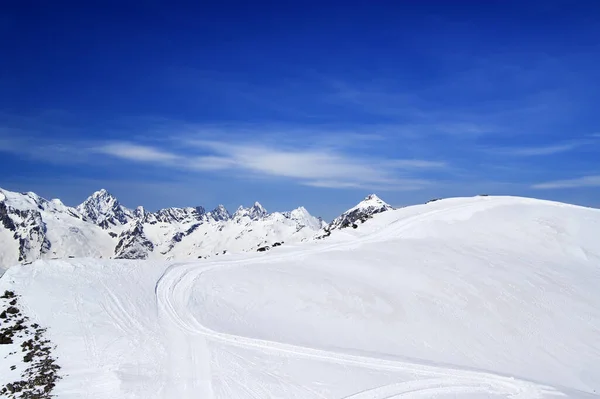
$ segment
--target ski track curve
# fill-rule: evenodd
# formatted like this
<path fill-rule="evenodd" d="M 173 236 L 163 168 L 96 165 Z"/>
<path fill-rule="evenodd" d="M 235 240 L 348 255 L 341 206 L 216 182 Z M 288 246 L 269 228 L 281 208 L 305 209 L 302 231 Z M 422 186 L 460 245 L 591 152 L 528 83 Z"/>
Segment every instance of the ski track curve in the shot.
<path fill-rule="evenodd" d="M 210 271 L 227 269 L 254 264 L 266 264 L 291 258 L 297 258 L 299 254 L 293 252 L 277 256 L 262 257 L 256 259 L 232 261 L 225 263 L 177 263 L 168 267 L 156 283 L 155 289 L 156 303 L 162 320 L 167 320 L 187 335 L 188 341 L 194 337 L 202 339 L 202 353 L 206 351 L 206 341 L 219 342 L 238 347 L 251 348 L 265 352 L 276 352 L 302 358 L 307 358 L 344 365 L 364 367 L 374 369 L 409 373 L 419 379 L 381 386 L 346 396 L 345 399 L 370 399 L 430 397 L 438 395 L 448 395 L 480 393 L 502 395 L 513 398 L 541 398 L 549 396 L 565 396 L 565 394 L 552 387 L 510 377 L 496 375 L 488 372 L 467 370 L 396 360 L 381 359 L 372 357 L 354 355 L 241 336 L 215 331 L 201 324 L 187 309 L 187 302 L 196 283 L 203 274 Z M 458 206 L 427 212 L 402 219 L 357 240 L 324 246 L 305 251 L 301 254 L 306 255 L 327 251 L 358 247 L 366 243 L 384 240 L 409 228 L 414 225 L 435 215 L 446 214 L 481 203 L 476 202 Z M 210 381 L 210 366 L 200 368 L 201 375 L 195 375 L 196 379 Z M 203 391 L 212 398 L 212 389 Z M 194 356 L 192 367 L 198 359 Z M 179 364 L 178 369 L 186 366 Z"/>

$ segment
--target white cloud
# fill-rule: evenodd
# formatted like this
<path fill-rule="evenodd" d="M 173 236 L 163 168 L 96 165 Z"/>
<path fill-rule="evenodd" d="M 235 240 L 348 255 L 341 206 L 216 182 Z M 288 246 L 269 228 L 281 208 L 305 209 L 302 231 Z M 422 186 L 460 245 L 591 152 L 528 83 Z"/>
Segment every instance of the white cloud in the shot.
<path fill-rule="evenodd" d="M 536 184 L 531 187 L 538 189 L 548 189 L 567 188 L 590 187 L 600 187 L 600 175 L 592 175 L 573 179 L 559 180 Z"/>
<path fill-rule="evenodd" d="M 145 145 L 134 144 L 129 142 L 114 142 L 92 148 L 92 152 L 104 154 L 136 162 L 151 162 L 165 165 L 169 167 L 200 171 L 224 171 L 241 172 L 254 177 L 271 177 L 288 178 L 297 181 L 301 184 L 316 187 L 341 188 L 376 187 L 398 190 L 412 190 L 424 187 L 428 182 L 406 174 L 414 174 L 417 169 L 443 168 L 446 164 L 442 162 L 416 159 L 381 159 L 346 153 L 340 150 L 307 148 L 287 148 L 251 143 L 235 143 L 216 141 L 189 140 L 179 144 L 185 144 L 185 152 L 172 150 L 168 151 Z"/>
<path fill-rule="evenodd" d="M 314 187 L 338 189 L 351 188 L 363 188 L 378 191 L 413 191 L 422 189 L 430 185 L 430 181 L 419 179 L 399 179 L 390 181 L 385 184 L 354 183 L 350 182 L 327 180 L 308 181 L 303 183 L 303 185 Z"/>
<path fill-rule="evenodd" d="M 446 167 L 448 165 L 444 162 L 413 159 L 403 159 L 401 160 L 395 160 L 387 161 L 386 164 L 391 167 L 404 168 L 427 169 L 434 169 Z"/>
<path fill-rule="evenodd" d="M 102 153 L 116 157 L 133 161 L 152 162 L 157 162 L 161 163 L 177 161 L 181 159 L 181 156 L 152 147 L 124 142 L 116 142 L 100 146 L 92 149 L 93 152 Z"/>
<path fill-rule="evenodd" d="M 201 171 L 222 170 L 234 168 L 236 164 L 234 160 L 226 157 L 214 156 L 202 156 L 198 157 L 193 157 L 187 160 L 180 165 L 187 168 Z"/>
<path fill-rule="evenodd" d="M 397 160 L 375 159 L 328 150 L 314 149 L 284 149 L 262 145 L 250 144 L 234 144 L 212 141 L 191 141 L 190 144 L 217 152 L 219 162 L 232 168 L 245 170 L 256 174 L 291 178 L 301 180 L 303 184 L 317 187 L 346 188 L 373 185 L 404 185 L 407 181 L 400 181 L 396 175 L 404 169 L 443 167 L 445 163 L 423 160 Z M 416 186 L 416 181 L 410 180 L 411 186 Z M 421 187 L 425 182 L 419 179 L 418 183 Z"/>
<path fill-rule="evenodd" d="M 506 151 L 512 155 L 523 156 L 535 156 L 550 155 L 570 151 L 582 145 L 582 142 L 573 142 L 564 144 L 556 145 L 545 146 L 524 148 L 515 148 Z"/>

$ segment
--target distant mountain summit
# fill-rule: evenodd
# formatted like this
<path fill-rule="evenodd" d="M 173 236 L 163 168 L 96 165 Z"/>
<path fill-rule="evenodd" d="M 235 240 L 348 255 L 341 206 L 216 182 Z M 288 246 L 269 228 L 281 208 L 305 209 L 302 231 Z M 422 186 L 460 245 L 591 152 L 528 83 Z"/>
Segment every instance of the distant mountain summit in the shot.
<path fill-rule="evenodd" d="M 85 257 L 134 259 L 183 259 L 202 258 L 234 252 L 252 251 L 281 242 L 299 242 L 313 237 L 322 226 L 322 220 L 312 216 L 303 206 L 289 212 L 269 212 L 258 202 L 248 208 L 241 206 L 232 216 L 222 204 L 208 212 L 201 206 L 181 208 L 167 208 L 154 212 L 149 212 L 141 206 L 133 210 L 127 208 L 105 189 L 97 191 L 75 208 L 66 206 L 58 199 L 49 201 L 33 193 L 17 193 L 0 189 L 0 270 L 15 264 L 50 258 Z"/>
<path fill-rule="evenodd" d="M 245 217 L 247 217 L 253 220 L 258 220 L 264 218 L 269 214 L 266 210 L 259 202 L 255 202 L 253 206 L 249 208 L 245 208 L 241 205 L 234 214 L 233 217 L 234 220 L 239 220 Z"/>
<path fill-rule="evenodd" d="M 344 228 L 357 226 L 359 223 L 363 223 L 375 214 L 395 209 L 393 207 L 382 200 L 375 194 L 370 194 L 355 206 L 349 209 L 336 218 L 329 224 L 328 231 Z"/>
<path fill-rule="evenodd" d="M 85 218 L 107 230 L 111 226 L 123 225 L 132 220 L 133 216 L 132 212 L 128 209 L 122 206 L 114 196 L 104 189 L 102 189 L 94 193 L 76 208 Z"/>
<path fill-rule="evenodd" d="M 230 220 L 232 216 L 231 215 L 226 208 L 222 205 L 217 205 L 219 206 L 210 212 L 210 216 L 216 221 L 226 221 Z"/>

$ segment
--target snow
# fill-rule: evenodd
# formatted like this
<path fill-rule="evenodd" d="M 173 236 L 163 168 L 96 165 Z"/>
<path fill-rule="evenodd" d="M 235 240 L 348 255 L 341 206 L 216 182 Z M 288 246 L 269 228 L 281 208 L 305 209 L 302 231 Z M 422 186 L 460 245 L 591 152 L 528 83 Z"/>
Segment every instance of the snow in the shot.
<path fill-rule="evenodd" d="M 265 253 L 232 254 L 194 262 L 134 261 L 83 259 L 44 261 L 10 268 L 0 280 L 0 293 L 9 288 L 20 294 L 27 316 L 48 328 L 47 335 L 57 346 L 55 353 L 64 376 L 53 391 L 57 398 L 428 398 L 515 398 L 594 397 L 600 388 L 600 251 L 600 210 L 517 197 L 479 197 L 450 199 L 376 214 L 356 229 L 336 230 L 326 239 L 282 246 Z M 0 375 L 11 365 L 0 355 Z"/>

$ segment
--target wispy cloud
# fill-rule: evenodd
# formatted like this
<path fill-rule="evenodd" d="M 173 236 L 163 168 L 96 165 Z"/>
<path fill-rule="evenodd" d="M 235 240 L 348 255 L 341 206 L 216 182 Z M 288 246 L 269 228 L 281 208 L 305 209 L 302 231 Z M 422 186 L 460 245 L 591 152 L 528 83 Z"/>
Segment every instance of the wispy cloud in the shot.
<path fill-rule="evenodd" d="M 582 142 L 573 142 L 569 143 L 556 145 L 522 148 L 514 148 L 505 151 L 509 154 L 519 156 L 536 156 L 551 155 L 559 153 L 567 152 L 575 149 L 583 144 Z"/>
<path fill-rule="evenodd" d="M 116 142 L 114 143 L 110 143 L 93 148 L 94 152 L 110 155 L 117 157 L 134 161 L 149 162 L 173 162 L 181 159 L 181 157 L 175 154 L 151 147 L 142 145 L 125 142 Z"/>
<path fill-rule="evenodd" d="M 449 170 L 448 162 L 437 159 L 428 159 L 426 152 L 406 142 L 399 151 L 400 156 L 391 156 L 387 147 L 391 138 L 402 129 L 398 126 L 388 125 L 371 125 L 353 129 L 345 126 L 320 125 L 310 126 L 268 125 L 264 126 L 251 125 L 167 125 L 160 123 L 162 134 L 149 137 L 131 136 L 125 140 L 108 141 L 80 140 L 41 140 L 33 136 L 14 139 L 8 134 L 0 134 L 0 150 L 44 162 L 108 164 L 114 166 L 114 158 L 134 164 L 183 170 L 193 173 L 223 173 L 235 178 L 266 178 L 281 179 L 312 187 L 347 188 L 372 188 L 402 190 L 412 190 L 424 187 L 431 183 L 425 177 L 431 170 Z"/>
<path fill-rule="evenodd" d="M 503 155 L 516 156 L 521 156 L 525 157 L 530 156 L 541 156 L 558 154 L 572 151 L 583 147 L 587 145 L 595 145 L 599 143 L 594 137 L 600 137 L 600 135 L 591 134 L 586 136 L 584 139 L 574 140 L 561 143 L 551 143 L 543 145 L 528 147 L 497 147 L 489 149 L 489 151 Z"/>
<path fill-rule="evenodd" d="M 250 143 L 233 143 L 220 141 L 186 140 L 186 152 L 169 152 L 145 145 L 138 145 L 130 143 L 111 143 L 94 148 L 93 152 L 105 154 L 130 161 L 160 164 L 175 168 L 202 171 L 225 171 L 240 172 L 252 176 L 262 177 L 287 178 L 309 186 L 335 188 L 381 187 L 385 186 L 398 190 L 411 190 L 421 188 L 428 184 L 426 180 L 417 177 L 416 170 L 442 168 L 447 165 L 443 162 L 417 159 L 391 159 L 367 157 L 329 149 L 299 148 L 293 149 L 270 145 Z"/>
<path fill-rule="evenodd" d="M 405 168 L 426 169 L 432 169 L 443 168 L 447 166 L 447 162 L 433 161 L 414 159 L 399 159 L 397 160 L 386 161 L 385 165 L 389 167 Z"/>
<path fill-rule="evenodd" d="M 537 184 L 533 185 L 532 188 L 539 189 L 554 189 L 567 188 L 590 187 L 600 187 L 600 175 L 591 175 L 578 178 L 562 180 L 551 181 Z"/>

